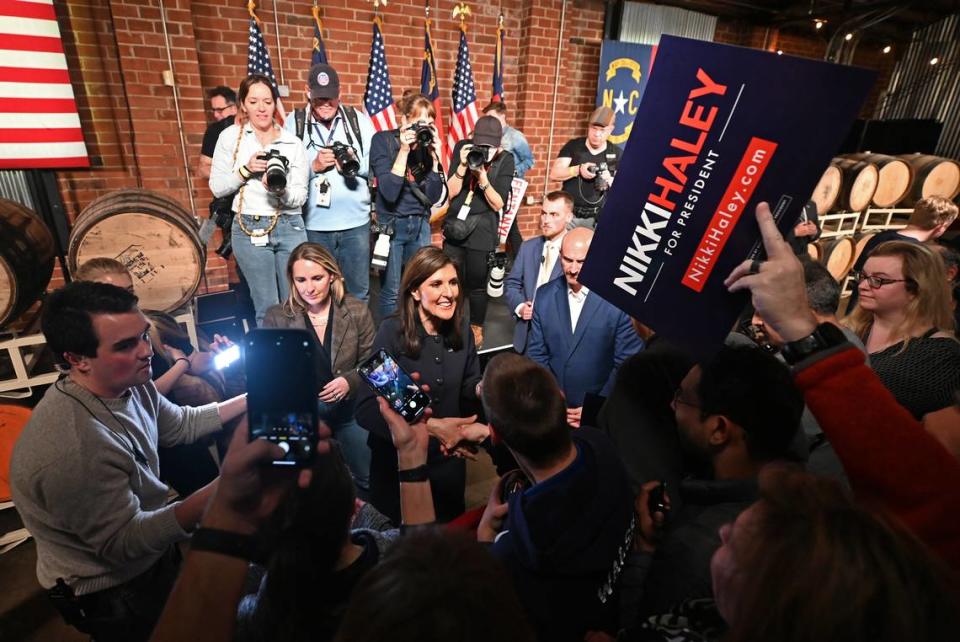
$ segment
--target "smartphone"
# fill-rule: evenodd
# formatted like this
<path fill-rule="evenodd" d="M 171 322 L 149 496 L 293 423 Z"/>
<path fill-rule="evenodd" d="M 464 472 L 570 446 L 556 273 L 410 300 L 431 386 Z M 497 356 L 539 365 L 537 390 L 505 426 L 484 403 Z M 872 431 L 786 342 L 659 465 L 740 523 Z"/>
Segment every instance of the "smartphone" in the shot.
<path fill-rule="evenodd" d="M 361 376 L 375 392 L 386 400 L 394 410 L 400 414 L 409 423 L 415 422 L 431 403 L 429 396 L 421 389 L 408 373 L 401 368 L 393 356 L 381 348 L 357 368 Z"/>
<path fill-rule="evenodd" d="M 276 443 L 285 453 L 283 457 L 271 463 L 275 466 L 303 466 L 312 460 L 318 440 L 318 416 L 316 355 L 313 342 L 307 331 L 302 329 L 271 329 L 259 328 L 251 331 L 244 337 L 244 361 L 248 392 L 248 415 L 251 439 L 260 438 Z"/>
<path fill-rule="evenodd" d="M 213 361 L 215 368 L 221 370 L 228 367 L 238 361 L 241 357 L 240 346 L 236 344 L 216 354 Z"/>

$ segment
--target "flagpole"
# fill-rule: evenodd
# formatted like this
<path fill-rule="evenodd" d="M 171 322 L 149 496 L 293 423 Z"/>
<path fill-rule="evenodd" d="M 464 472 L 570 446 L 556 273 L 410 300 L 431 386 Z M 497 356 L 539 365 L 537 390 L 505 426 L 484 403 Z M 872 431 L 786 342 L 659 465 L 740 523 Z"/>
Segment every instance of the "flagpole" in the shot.
<path fill-rule="evenodd" d="M 557 97 L 559 82 L 561 59 L 561 50 L 563 39 L 563 33 L 565 21 L 566 4 L 566 0 L 562 0 L 560 27 L 558 35 L 558 42 L 555 69 L 555 75 L 549 134 L 548 137 L 548 154 L 553 148 L 553 141 L 555 129 Z M 547 194 L 549 183 L 549 167 L 544 174 L 544 182 L 543 195 Z"/>
<path fill-rule="evenodd" d="M 279 35 L 279 25 L 277 7 L 277 0 L 272 1 L 275 25 L 275 36 L 277 48 L 280 84 L 285 86 L 284 71 L 283 58 Z"/>

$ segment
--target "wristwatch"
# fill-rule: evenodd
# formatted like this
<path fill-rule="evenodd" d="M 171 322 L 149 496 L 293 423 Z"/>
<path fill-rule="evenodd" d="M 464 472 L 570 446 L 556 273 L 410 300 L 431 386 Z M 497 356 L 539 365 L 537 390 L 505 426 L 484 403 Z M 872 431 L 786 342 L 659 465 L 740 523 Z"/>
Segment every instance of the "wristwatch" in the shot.
<path fill-rule="evenodd" d="M 790 365 L 794 365 L 816 353 L 842 344 L 848 341 L 840 328 L 831 323 L 820 323 L 811 334 L 798 340 L 785 343 L 781 351 L 784 360 Z"/>
<path fill-rule="evenodd" d="M 255 536 L 217 529 L 201 527 L 193 533 L 190 542 L 190 550 L 212 552 L 256 562 L 262 562 L 265 558 L 263 547 L 259 539 Z"/>

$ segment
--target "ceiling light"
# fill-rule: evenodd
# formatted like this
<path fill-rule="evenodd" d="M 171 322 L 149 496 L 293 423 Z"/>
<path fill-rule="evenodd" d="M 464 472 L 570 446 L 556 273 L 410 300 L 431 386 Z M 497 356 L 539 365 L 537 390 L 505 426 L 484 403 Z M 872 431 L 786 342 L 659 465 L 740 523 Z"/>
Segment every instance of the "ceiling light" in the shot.
<path fill-rule="evenodd" d="M 783 54 L 783 50 L 782 49 L 778 49 L 776 52 L 777 55 L 781 55 Z"/>
<path fill-rule="evenodd" d="M 929 62 L 929 64 L 934 65 L 938 64 L 939 62 L 939 58 L 937 57 L 933 57 Z"/>
<path fill-rule="evenodd" d="M 883 54 L 889 54 L 892 49 L 893 48 L 889 45 L 888 45 L 884 47 L 882 51 Z"/>
<path fill-rule="evenodd" d="M 852 40 L 853 36 L 853 33 L 847 33 L 844 37 L 846 41 L 848 41 Z"/>
<path fill-rule="evenodd" d="M 815 25 L 815 29 L 819 30 L 822 29 L 826 22 L 825 20 L 817 19 L 814 20 Z"/>

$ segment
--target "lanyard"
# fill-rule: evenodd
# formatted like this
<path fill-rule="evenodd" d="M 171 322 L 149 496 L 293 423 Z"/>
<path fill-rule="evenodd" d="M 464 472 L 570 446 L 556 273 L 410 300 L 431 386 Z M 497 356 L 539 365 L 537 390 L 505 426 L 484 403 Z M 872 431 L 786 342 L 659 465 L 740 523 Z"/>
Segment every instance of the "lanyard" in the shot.
<path fill-rule="evenodd" d="M 340 123 L 342 119 L 339 113 L 338 113 L 334 120 L 334 123 L 329 132 L 329 136 L 325 141 L 322 132 L 322 128 L 317 121 L 311 119 L 309 133 L 310 141 L 307 147 L 311 147 L 314 145 L 313 140 L 313 132 L 315 131 L 320 141 L 319 147 L 326 147 L 333 142 L 338 124 Z"/>

